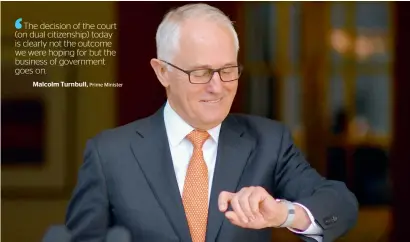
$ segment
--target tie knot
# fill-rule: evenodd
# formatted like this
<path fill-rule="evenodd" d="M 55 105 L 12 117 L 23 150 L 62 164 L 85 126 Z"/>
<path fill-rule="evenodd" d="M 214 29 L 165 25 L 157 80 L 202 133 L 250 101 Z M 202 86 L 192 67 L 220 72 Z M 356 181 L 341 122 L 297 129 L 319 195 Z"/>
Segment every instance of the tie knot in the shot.
<path fill-rule="evenodd" d="M 202 148 L 202 147 L 205 142 L 209 137 L 210 136 L 208 132 L 204 131 L 194 130 L 187 135 L 187 139 L 194 145 L 194 148 Z"/>

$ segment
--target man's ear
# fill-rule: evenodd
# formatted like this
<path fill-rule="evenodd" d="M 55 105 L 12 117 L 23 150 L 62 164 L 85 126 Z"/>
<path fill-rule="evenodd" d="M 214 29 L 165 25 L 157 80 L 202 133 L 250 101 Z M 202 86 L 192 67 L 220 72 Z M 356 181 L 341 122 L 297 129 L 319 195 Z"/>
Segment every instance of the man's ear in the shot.
<path fill-rule="evenodd" d="M 158 79 L 162 85 L 166 88 L 169 86 L 169 82 L 168 73 L 166 67 L 163 62 L 157 59 L 153 58 L 154 59 L 151 59 L 150 63 Z"/>

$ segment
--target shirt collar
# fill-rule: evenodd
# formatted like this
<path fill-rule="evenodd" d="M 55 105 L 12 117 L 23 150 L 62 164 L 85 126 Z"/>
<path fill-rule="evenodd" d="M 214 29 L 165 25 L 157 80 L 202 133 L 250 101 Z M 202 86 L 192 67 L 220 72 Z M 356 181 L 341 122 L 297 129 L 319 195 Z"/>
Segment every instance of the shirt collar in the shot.
<path fill-rule="evenodd" d="M 164 120 L 166 128 L 167 135 L 171 146 L 175 146 L 179 145 L 182 140 L 192 131 L 195 129 L 184 121 L 173 109 L 169 104 L 168 100 L 164 108 Z M 207 131 L 214 141 L 218 144 L 219 132 L 220 134 L 221 123 L 219 125 Z"/>

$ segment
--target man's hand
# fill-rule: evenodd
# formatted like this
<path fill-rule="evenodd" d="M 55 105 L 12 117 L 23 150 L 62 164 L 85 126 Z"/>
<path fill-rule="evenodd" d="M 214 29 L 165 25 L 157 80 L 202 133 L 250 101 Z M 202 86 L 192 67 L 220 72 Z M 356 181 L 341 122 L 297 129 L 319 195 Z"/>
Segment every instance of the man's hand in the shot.
<path fill-rule="evenodd" d="M 247 187 L 242 189 L 237 193 L 232 193 L 224 191 L 220 193 L 218 201 L 219 209 L 221 212 L 225 212 L 226 218 L 233 224 L 245 228 L 260 229 L 268 227 L 278 227 L 286 220 L 288 211 L 286 205 L 278 202 L 262 187 Z M 227 211 L 229 202 L 233 210 L 234 211 Z"/>

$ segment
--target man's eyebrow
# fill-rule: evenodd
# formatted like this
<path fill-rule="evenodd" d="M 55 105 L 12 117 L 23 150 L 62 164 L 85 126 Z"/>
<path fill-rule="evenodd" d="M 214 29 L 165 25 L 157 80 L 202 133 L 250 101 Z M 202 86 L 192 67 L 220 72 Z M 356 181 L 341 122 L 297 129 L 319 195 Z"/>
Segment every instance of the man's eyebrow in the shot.
<path fill-rule="evenodd" d="M 222 67 L 232 66 L 236 66 L 239 64 L 236 62 L 231 62 L 226 64 Z"/>
<path fill-rule="evenodd" d="M 194 65 L 190 68 L 191 70 L 198 69 L 213 69 L 212 66 L 208 65 Z M 231 62 L 224 64 L 222 67 L 232 66 L 236 66 L 239 65 L 235 62 Z"/>
<path fill-rule="evenodd" d="M 190 69 L 194 70 L 197 69 L 208 69 L 213 68 L 209 65 L 193 65 Z"/>

